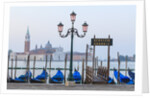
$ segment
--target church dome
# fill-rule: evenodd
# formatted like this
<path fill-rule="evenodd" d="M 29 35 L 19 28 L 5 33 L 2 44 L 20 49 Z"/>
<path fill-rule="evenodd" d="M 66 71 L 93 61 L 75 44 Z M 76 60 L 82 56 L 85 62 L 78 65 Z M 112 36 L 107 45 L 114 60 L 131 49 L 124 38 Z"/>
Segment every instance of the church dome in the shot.
<path fill-rule="evenodd" d="M 49 41 L 48 41 L 45 47 L 47 49 L 53 48 L 52 47 L 52 46 Z"/>

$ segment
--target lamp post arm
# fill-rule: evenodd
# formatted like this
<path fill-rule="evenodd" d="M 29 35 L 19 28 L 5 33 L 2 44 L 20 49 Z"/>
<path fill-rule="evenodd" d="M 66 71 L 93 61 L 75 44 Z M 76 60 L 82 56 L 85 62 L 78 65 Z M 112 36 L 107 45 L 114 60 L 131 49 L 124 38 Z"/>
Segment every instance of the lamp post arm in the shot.
<path fill-rule="evenodd" d="M 62 35 L 61 31 L 60 34 L 59 32 L 60 37 L 65 38 L 70 34 L 70 30 L 72 29 L 68 29 L 67 33 L 65 34 L 67 35 Z"/>
<path fill-rule="evenodd" d="M 86 37 L 85 36 L 86 34 L 85 31 L 83 35 L 79 35 L 78 31 L 75 27 L 74 29 L 76 31 L 74 31 L 76 35 L 80 38 Z"/>

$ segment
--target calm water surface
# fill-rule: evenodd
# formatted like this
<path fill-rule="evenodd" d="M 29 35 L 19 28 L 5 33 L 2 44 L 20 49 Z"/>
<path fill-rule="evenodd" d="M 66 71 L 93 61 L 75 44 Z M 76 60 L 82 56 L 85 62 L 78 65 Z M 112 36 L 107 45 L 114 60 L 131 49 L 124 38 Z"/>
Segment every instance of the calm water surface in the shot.
<path fill-rule="evenodd" d="M 52 61 L 51 66 L 51 68 L 64 68 L 64 62 L 62 61 L 60 62 L 56 61 Z M 80 61 L 74 61 L 73 64 L 73 72 L 76 67 L 76 69 L 79 68 L 79 72 L 82 73 L 82 62 Z M 36 61 L 36 66 L 34 67 L 43 68 L 44 68 L 45 65 L 45 61 Z M 25 61 L 18 61 L 17 63 L 17 67 L 25 67 L 27 66 L 27 62 Z M 116 68 L 117 70 L 118 66 L 118 62 L 110 62 L 110 67 L 111 69 Z M 26 73 L 24 72 L 27 70 L 23 69 L 18 69 L 17 72 L 17 77 Z M 128 68 L 133 69 L 135 68 L 135 62 L 128 62 Z M 35 77 L 40 74 L 41 74 L 42 70 L 43 69 L 37 69 L 39 70 L 35 70 Z M 123 69 L 125 69 L 125 62 L 121 62 L 120 68 Z M 57 72 L 57 70 L 51 70 L 51 76 L 54 76 Z M 110 77 L 114 78 L 113 71 L 110 71 Z M 33 61 L 30 61 L 30 68 L 33 68 Z M 69 71 L 68 69 L 66 72 L 66 77 L 68 77 Z M 67 64 L 67 68 L 69 68 L 69 66 L 70 62 L 68 60 Z M 92 66 L 92 62 L 88 62 L 88 66 Z M 107 66 L 107 62 L 103 62 L 103 66 Z M 11 69 L 9 69 L 9 76 L 11 73 Z M 125 74 L 125 71 L 121 71 L 122 74 Z M 49 69 L 49 63 L 48 61 L 47 66 Z M 11 67 L 11 61 L 9 64 L 9 67 Z M 13 64 L 13 67 L 15 67 L 15 61 Z M 30 70 L 33 74 L 33 69 L 31 69 Z M 63 72 L 64 74 L 64 70 L 60 70 Z M 99 65 L 100 67 L 100 63 L 99 61 Z M 14 75 L 14 71 L 13 69 L 13 73 Z M 85 65 L 84 67 L 86 67 Z M 48 70 L 47 72 L 49 72 Z"/>

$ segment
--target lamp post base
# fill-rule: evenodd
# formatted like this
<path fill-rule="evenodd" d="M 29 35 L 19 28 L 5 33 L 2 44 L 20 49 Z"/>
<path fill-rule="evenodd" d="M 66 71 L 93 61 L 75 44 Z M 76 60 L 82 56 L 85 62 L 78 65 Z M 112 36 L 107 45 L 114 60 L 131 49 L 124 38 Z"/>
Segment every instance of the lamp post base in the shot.
<path fill-rule="evenodd" d="M 65 86 L 75 86 L 75 82 L 73 81 L 66 81 Z"/>

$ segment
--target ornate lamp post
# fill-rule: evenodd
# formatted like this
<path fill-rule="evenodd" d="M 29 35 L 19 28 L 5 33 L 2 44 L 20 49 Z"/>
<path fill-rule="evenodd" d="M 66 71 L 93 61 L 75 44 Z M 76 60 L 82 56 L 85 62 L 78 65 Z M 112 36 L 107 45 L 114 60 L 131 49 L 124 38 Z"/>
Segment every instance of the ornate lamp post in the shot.
<path fill-rule="evenodd" d="M 83 35 L 79 35 L 78 31 L 75 27 L 74 29 L 74 24 L 76 17 L 76 13 L 74 12 L 73 11 L 70 15 L 71 20 L 72 24 L 72 27 L 68 29 L 67 33 L 65 34 L 67 35 L 62 35 L 63 27 L 64 25 L 60 22 L 58 25 L 58 30 L 60 37 L 64 38 L 68 36 L 70 33 L 71 35 L 71 44 L 70 59 L 70 67 L 69 72 L 70 70 L 69 75 L 67 80 L 69 81 L 73 81 L 74 80 L 72 72 L 73 57 L 73 41 L 74 35 L 76 35 L 81 38 L 85 37 L 87 31 L 88 25 L 86 22 L 82 25 L 82 27 L 84 34 Z"/>

